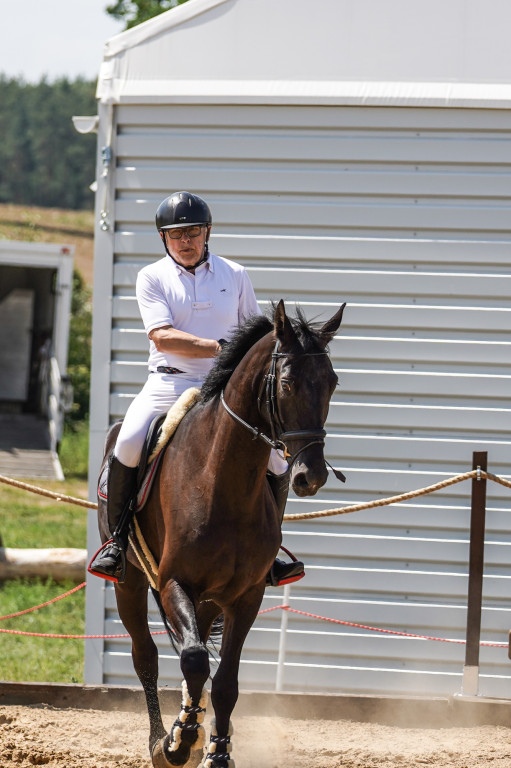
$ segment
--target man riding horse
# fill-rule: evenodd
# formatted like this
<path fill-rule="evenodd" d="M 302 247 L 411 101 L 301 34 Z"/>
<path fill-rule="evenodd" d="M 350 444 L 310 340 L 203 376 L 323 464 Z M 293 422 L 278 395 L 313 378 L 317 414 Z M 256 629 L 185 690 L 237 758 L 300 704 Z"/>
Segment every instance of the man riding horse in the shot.
<path fill-rule="evenodd" d="M 107 515 L 112 538 L 103 545 L 90 564 L 89 572 L 121 584 L 125 577 L 127 547 L 133 497 L 136 492 L 137 471 L 148 429 L 154 418 L 167 412 L 185 390 L 201 386 L 225 340 L 236 326 L 251 316 L 261 314 L 247 271 L 241 265 L 211 253 L 208 246 L 212 223 L 211 212 L 206 202 L 197 195 L 182 191 L 170 195 L 159 205 L 156 215 L 156 225 L 167 255 L 142 269 L 137 276 L 136 295 L 145 330 L 150 340 L 148 380 L 132 402 L 125 416 L 113 451 L 109 460 Z M 267 478 L 281 517 L 284 513 L 289 485 L 288 464 L 276 450 L 272 450 L 268 467 Z M 298 580 L 305 574 L 301 561 L 285 562 L 277 558 L 268 574 L 267 583 L 276 586 Z"/>

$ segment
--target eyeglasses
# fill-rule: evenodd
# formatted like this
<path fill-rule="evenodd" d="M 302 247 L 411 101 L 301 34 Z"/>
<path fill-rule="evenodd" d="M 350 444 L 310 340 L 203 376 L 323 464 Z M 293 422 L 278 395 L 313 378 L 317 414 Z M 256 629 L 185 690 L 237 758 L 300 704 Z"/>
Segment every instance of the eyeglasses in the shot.
<path fill-rule="evenodd" d="M 203 225 L 192 225 L 192 226 L 180 228 L 177 228 L 166 230 L 168 232 L 170 239 L 180 240 L 184 234 L 190 238 L 194 238 L 199 236 L 203 228 Z"/>

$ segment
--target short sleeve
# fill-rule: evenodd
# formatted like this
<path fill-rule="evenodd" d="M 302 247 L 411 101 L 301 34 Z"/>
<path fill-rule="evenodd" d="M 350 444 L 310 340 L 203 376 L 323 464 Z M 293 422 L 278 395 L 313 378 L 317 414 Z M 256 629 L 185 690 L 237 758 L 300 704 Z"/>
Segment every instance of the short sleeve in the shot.
<path fill-rule="evenodd" d="M 164 293 L 158 280 L 148 274 L 145 270 L 141 270 L 137 275 L 136 288 L 136 296 L 140 312 L 146 333 L 148 334 L 156 328 L 168 325 L 173 325 L 173 321 L 172 312 Z"/>
<path fill-rule="evenodd" d="M 240 288 L 238 315 L 238 323 L 242 323 L 251 316 L 256 315 L 261 315 L 262 313 L 257 301 L 253 287 L 247 272 L 244 268 L 241 273 Z"/>

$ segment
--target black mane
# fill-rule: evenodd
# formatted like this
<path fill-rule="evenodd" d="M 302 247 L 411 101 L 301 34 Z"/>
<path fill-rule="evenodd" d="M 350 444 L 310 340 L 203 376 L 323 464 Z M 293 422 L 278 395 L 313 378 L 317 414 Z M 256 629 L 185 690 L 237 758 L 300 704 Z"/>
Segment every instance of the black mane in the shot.
<path fill-rule="evenodd" d="M 220 395 L 234 371 L 245 355 L 252 347 L 259 340 L 273 329 L 273 318 L 276 306 L 272 306 L 271 319 L 264 315 L 255 315 L 249 318 L 246 322 L 235 329 L 229 342 L 222 349 L 213 367 L 207 376 L 202 386 L 200 400 L 204 403 Z M 303 352 L 320 351 L 324 349 L 324 341 L 314 324 L 306 319 L 301 309 L 297 308 L 297 318 L 289 318 L 300 343 Z"/>
<path fill-rule="evenodd" d="M 273 326 L 272 322 L 264 315 L 253 315 L 246 322 L 235 329 L 230 341 L 223 347 L 213 367 L 207 376 L 201 388 L 201 401 L 206 402 L 218 395 L 225 387 L 235 369 L 245 355 L 256 342 L 272 330 Z"/>

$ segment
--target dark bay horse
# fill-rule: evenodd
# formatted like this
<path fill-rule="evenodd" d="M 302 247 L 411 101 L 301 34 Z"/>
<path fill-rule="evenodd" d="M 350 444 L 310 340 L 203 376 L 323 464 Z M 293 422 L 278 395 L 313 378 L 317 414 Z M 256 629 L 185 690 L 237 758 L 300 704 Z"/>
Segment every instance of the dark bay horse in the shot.
<path fill-rule="evenodd" d="M 133 664 L 145 692 L 150 722 L 149 746 L 154 768 L 185 765 L 191 752 L 204 744 L 205 684 L 210 671 L 206 642 L 214 619 L 223 613 L 224 625 L 219 665 L 212 681 L 211 698 L 215 716 L 203 768 L 230 768 L 230 717 L 238 696 L 238 672 L 242 646 L 259 610 L 265 588 L 265 579 L 281 544 L 281 521 L 265 475 L 272 445 L 282 449 L 290 462 L 292 490 L 300 497 L 314 495 L 328 479 L 323 451 L 325 433 L 323 428 L 337 379 L 325 348 L 340 326 L 344 305 L 320 328 L 313 328 L 299 311 L 297 319 L 288 319 L 282 300 L 274 311 L 273 322 L 264 316 L 254 317 L 236 331 L 232 340 L 223 350 L 203 386 L 199 402 L 185 415 L 165 454 L 148 501 L 136 518 L 159 568 L 157 600 L 165 622 L 180 652 L 180 665 L 184 679 L 182 711 L 168 734 L 163 726 L 157 694 L 158 656 L 147 622 L 148 580 L 129 551 L 126 582 L 115 585 L 119 614 L 132 639 Z M 114 427 L 107 441 L 105 462 L 113 447 L 117 431 Z M 100 501 L 100 528 L 106 537 L 105 504 Z"/>

